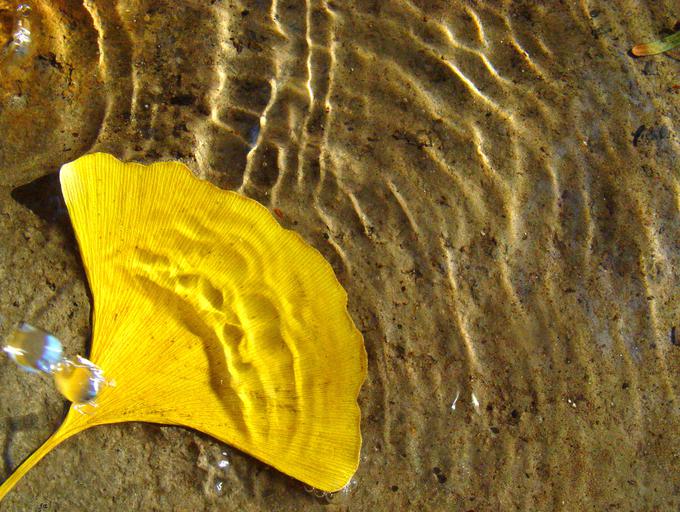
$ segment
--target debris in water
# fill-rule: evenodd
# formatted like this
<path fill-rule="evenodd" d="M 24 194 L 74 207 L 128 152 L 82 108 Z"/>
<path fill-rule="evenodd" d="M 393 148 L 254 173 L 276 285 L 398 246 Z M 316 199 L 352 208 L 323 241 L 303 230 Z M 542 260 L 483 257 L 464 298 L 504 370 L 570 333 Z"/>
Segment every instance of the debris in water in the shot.
<path fill-rule="evenodd" d="M 646 128 L 647 127 L 643 124 L 642 126 L 641 124 L 633 134 L 633 145 L 636 147 L 641 136 Z"/>
<path fill-rule="evenodd" d="M 632 48 L 632 54 L 635 56 L 650 56 L 668 51 L 680 45 L 680 31 L 673 34 L 663 38 L 663 39 L 649 43 L 638 44 Z"/>

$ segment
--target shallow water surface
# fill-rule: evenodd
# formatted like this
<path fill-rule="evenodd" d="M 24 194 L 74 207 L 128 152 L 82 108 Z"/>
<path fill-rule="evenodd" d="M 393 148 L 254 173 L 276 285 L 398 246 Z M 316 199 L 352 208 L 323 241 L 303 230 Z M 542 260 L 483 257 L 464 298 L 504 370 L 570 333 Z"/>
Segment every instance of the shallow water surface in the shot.
<path fill-rule="evenodd" d="M 360 397 L 364 443 L 360 468 L 345 492 L 319 497 L 301 484 L 226 446 L 189 430 L 140 424 L 99 427 L 69 440 L 44 459 L 0 505 L 1 510 L 33 510 L 44 504 L 51 510 L 289 510 L 312 509 L 363 510 L 668 510 L 680 508 L 679 372 L 680 194 L 677 121 L 680 110 L 677 53 L 636 60 L 626 53 L 634 44 L 659 38 L 680 19 L 678 2 L 586 1 L 559 2 L 463 1 L 171 1 L 34 0 L 18 10 L 19 2 L 0 0 L 0 203 L 0 336 L 16 321 L 27 320 L 59 335 L 70 353 L 85 353 L 90 329 L 87 284 L 54 173 L 60 165 L 90 151 L 107 151 L 130 161 L 182 160 L 202 178 L 262 201 L 326 256 L 349 294 L 351 315 L 365 336 L 370 371 Z M 5 477 L 59 425 L 65 405 L 49 382 L 19 373 L 7 358 L 0 358 L 0 478 Z"/>

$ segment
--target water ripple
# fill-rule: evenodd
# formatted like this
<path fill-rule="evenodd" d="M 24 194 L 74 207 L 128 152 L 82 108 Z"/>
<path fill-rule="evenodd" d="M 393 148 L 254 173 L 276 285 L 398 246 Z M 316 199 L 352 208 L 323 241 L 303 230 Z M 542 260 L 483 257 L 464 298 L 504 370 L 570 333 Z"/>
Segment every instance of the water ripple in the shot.
<path fill-rule="evenodd" d="M 11 320 L 27 319 L 73 335 L 73 346 L 84 343 L 88 323 L 84 281 L 71 242 L 49 217 L 40 219 L 9 193 L 82 153 L 96 149 L 139 160 L 181 159 L 207 180 L 252 196 L 273 209 L 283 224 L 298 231 L 328 258 L 349 294 L 351 312 L 366 337 L 370 372 L 362 396 L 364 451 L 353 491 L 320 501 L 286 478 L 235 452 L 219 497 L 189 455 L 210 452 L 212 441 L 175 429 L 158 440 L 158 427 L 112 427 L 88 433 L 76 444 L 66 443 L 7 498 L 17 510 L 36 505 L 26 488 L 39 487 L 65 509 L 77 502 L 106 509 L 115 495 L 121 508 L 166 507 L 232 506 L 246 510 L 276 507 L 322 509 L 328 500 L 359 509 L 532 509 L 677 508 L 674 454 L 678 446 L 678 347 L 668 337 L 677 323 L 680 190 L 677 174 L 677 106 L 672 59 L 633 60 L 625 54 L 632 45 L 670 28 L 680 15 L 676 2 L 588 1 L 554 4 L 503 1 L 443 2 L 240 0 L 231 2 L 31 1 L 29 14 L 16 11 L 20 3 L 0 0 L 0 131 L 0 222 L 2 254 L 0 312 Z M 36 389 L 0 372 L 1 415 L 51 414 L 49 390 Z M 48 424 L 11 447 L 16 461 L 37 446 Z M 123 461 L 128 472 L 111 483 L 123 463 L 113 449 L 99 447 L 114 438 L 137 455 Z M 20 59 L 16 52 L 19 21 L 30 24 L 30 42 Z M 163 451 L 149 467 L 144 445 Z M 156 474 L 156 483 L 140 482 L 138 474 Z M 72 487 L 74 478 L 91 485 Z M 93 482 L 111 482 L 105 490 Z"/>

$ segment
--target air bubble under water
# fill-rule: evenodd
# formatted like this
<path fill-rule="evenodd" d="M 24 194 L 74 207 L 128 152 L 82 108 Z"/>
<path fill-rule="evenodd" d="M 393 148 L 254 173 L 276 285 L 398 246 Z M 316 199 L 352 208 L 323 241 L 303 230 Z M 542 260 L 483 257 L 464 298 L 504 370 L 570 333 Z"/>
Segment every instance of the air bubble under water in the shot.
<path fill-rule="evenodd" d="M 63 351 L 61 343 L 57 338 L 46 332 L 36 328 L 26 323 L 22 322 L 10 335 L 3 349 L 8 355 L 19 367 L 28 372 L 38 372 L 51 373 L 61 360 Z"/>
<path fill-rule="evenodd" d="M 63 347 L 60 341 L 52 334 L 23 322 L 9 335 L 3 348 L 4 352 L 24 371 L 52 375 L 56 386 L 62 395 L 77 406 L 86 404 L 95 405 L 94 401 L 103 387 L 107 385 L 113 385 L 113 381 L 107 381 L 104 377 L 102 370 L 90 361 L 80 356 L 76 357 L 75 361 L 63 357 Z"/>
<path fill-rule="evenodd" d="M 28 4 L 23 3 L 18 5 L 16 9 L 15 20 L 12 34 L 12 38 L 2 52 L 3 56 L 11 56 L 22 57 L 27 55 L 32 42 L 32 36 L 30 20 L 31 8 Z"/>
<path fill-rule="evenodd" d="M 213 487 L 215 494 L 220 497 L 224 495 L 226 491 L 225 486 L 225 481 L 219 478 L 215 480 Z"/>
<path fill-rule="evenodd" d="M 309 486 L 304 486 L 305 491 L 320 500 L 328 502 L 340 500 L 346 498 L 356 490 L 358 483 L 356 479 L 352 478 L 348 483 L 348 484 L 338 491 L 334 492 L 328 492 Z"/>

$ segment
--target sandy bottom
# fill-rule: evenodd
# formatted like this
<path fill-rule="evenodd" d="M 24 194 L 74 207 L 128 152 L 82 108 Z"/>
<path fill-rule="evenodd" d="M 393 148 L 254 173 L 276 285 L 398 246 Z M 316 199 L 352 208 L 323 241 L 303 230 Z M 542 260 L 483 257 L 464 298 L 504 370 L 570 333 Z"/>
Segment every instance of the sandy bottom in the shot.
<path fill-rule="evenodd" d="M 365 336 L 370 371 L 360 397 L 364 443 L 360 467 L 350 487 L 334 496 L 316 496 L 301 484 L 226 446 L 187 429 L 139 424 L 98 427 L 66 442 L 38 465 L 0 505 L 3 510 L 321 510 L 674 510 L 680 507 L 679 325 L 680 274 L 679 87 L 677 54 L 635 59 L 626 53 L 634 44 L 659 38 L 680 19 L 677 0 L 552 2 L 452 1 L 120 1 L 32 0 L 30 12 L 17 13 L 16 2 L 0 0 L 0 187 L 0 334 L 23 318 L 56 333 L 71 354 L 85 353 L 90 330 L 90 298 L 55 174 L 61 164 L 93 150 L 143 162 L 178 159 L 215 184 L 247 194 L 280 213 L 282 224 L 297 231 L 329 259 L 349 294 L 351 315 Z M 58 427 L 66 406 L 49 381 L 19 373 L 7 358 L 0 358 L 0 478 L 4 477 Z"/>

